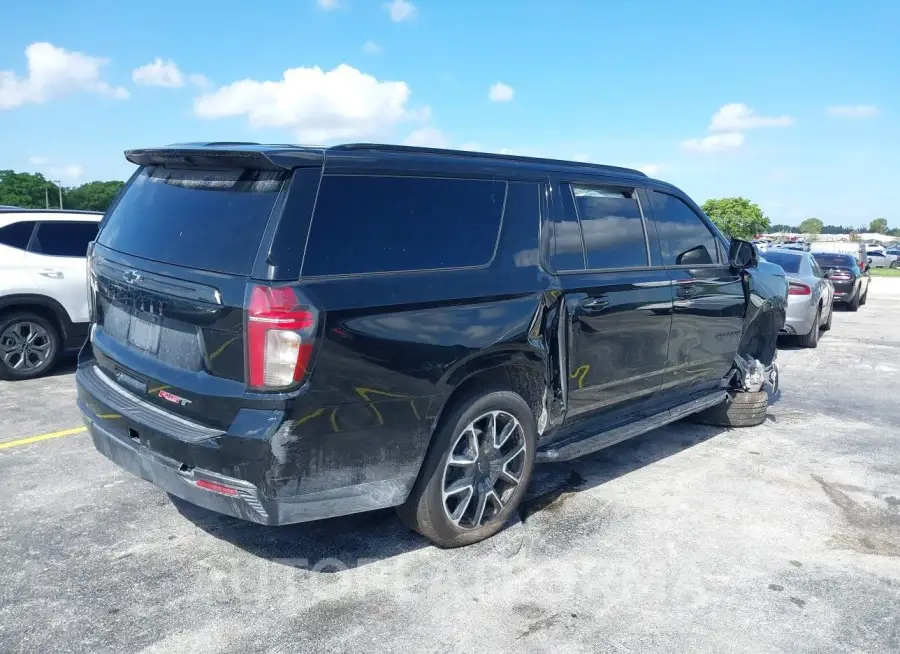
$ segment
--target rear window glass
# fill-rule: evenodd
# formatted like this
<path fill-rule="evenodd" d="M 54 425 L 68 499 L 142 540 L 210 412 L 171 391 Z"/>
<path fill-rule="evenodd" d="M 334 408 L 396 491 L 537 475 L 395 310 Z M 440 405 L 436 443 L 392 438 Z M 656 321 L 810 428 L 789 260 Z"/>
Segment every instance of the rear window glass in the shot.
<path fill-rule="evenodd" d="M 788 253 L 769 251 L 763 254 L 764 259 L 779 266 L 787 273 L 798 273 L 802 256 Z"/>
<path fill-rule="evenodd" d="M 842 267 L 847 268 L 853 268 L 855 264 L 854 259 L 848 255 L 820 253 L 816 253 L 813 257 L 822 268 Z"/>
<path fill-rule="evenodd" d="M 505 201 L 506 185 L 505 181 L 383 176 L 337 176 L 324 176 L 321 183 L 303 265 L 303 276 L 318 276 L 483 266 L 491 261 L 496 245 Z"/>
<path fill-rule="evenodd" d="M 96 238 L 98 230 L 98 222 L 64 222 L 40 222 L 31 250 L 33 252 L 51 256 L 74 257 L 86 257 L 88 244 Z"/>
<path fill-rule="evenodd" d="M 151 166 L 141 171 L 108 216 L 98 238 L 98 243 L 121 252 L 162 262 L 199 269 L 242 275 L 250 274 L 260 242 L 284 179 L 284 173 L 249 169 L 223 170 L 176 169 Z"/>
<path fill-rule="evenodd" d="M 13 223 L 0 228 L 0 244 L 23 250 L 27 247 L 29 241 L 36 223 L 33 221 L 22 221 Z"/>

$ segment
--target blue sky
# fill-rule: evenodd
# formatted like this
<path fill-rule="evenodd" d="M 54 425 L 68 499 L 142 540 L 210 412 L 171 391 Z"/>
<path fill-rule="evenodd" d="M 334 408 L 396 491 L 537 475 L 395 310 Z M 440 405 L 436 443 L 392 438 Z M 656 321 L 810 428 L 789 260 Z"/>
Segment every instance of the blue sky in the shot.
<path fill-rule="evenodd" d="M 900 2 L 706 2 L 658 0 L 266 0 L 255 7 L 235 0 L 137 3 L 81 2 L 14 3 L 4 9 L 4 36 L 0 43 L 0 167 L 42 172 L 67 184 L 94 179 L 125 178 L 131 172 L 121 153 L 126 148 L 206 139 L 292 142 L 389 141 L 512 152 L 641 167 L 682 188 L 699 202 L 710 197 L 743 195 L 760 204 L 773 221 L 795 224 L 807 216 L 858 226 L 880 215 L 900 227 Z"/>

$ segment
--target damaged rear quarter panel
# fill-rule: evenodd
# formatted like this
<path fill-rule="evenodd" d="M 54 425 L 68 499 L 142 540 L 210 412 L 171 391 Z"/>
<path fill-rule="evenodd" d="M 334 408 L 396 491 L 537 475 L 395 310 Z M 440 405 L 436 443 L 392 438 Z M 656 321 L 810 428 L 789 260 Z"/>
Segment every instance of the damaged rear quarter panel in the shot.
<path fill-rule="evenodd" d="M 475 374 L 494 368 L 513 367 L 531 371 L 544 385 L 549 365 L 543 324 L 546 314 L 545 292 L 552 280 L 538 265 L 538 183 L 510 182 L 500 239 L 491 264 L 478 268 L 304 279 L 303 292 L 319 310 L 323 325 L 308 389 L 290 403 L 285 422 L 272 439 L 271 466 L 267 479 L 268 491 L 283 498 L 385 481 L 408 492 L 419 472 L 441 412 L 456 389 Z M 386 499 L 391 505 L 404 501 L 405 491 Z"/>

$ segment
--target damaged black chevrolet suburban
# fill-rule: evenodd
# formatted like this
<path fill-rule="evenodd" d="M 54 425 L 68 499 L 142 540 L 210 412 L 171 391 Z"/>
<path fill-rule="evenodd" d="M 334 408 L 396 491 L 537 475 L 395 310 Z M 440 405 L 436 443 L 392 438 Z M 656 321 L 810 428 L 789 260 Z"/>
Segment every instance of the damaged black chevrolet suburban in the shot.
<path fill-rule="evenodd" d="M 784 320 L 787 285 L 781 268 L 758 260 L 752 244 L 725 240 L 695 204 L 676 187 L 625 168 L 500 155 L 377 145 L 346 145 L 322 148 L 207 142 L 126 152 L 138 169 L 105 217 L 88 259 L 92 326 L 77 366 L 78 403 L 97 449 L 121 467 L 198 506 L 263 524 L 278 525 L 395 506 L 405 522 L 442 547 L 476 542 L 498 532 L 521 503 L 536 462 L 569 460 L 687 416 L 728 427 L 758 424 L 766 418 L 767 388 L 777 386 L 776 338 Z"/>

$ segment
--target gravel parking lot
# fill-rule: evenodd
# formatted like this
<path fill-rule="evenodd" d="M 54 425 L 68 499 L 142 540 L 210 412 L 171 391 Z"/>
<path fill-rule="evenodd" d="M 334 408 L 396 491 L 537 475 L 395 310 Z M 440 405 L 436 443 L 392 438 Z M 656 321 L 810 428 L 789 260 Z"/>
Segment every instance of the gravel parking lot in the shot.
<path fill-rule="evenodd" d="M 833 327 L 816 350 L 781 348 L 782 396 L 774 398 L 766 425 L 747 430 L 727 430 L 679 423 L 575 462 L 540 468 L 521 520 L 490 541 L 460 550 L 440 551 L 406 530 L 390 511 L 282 528 L 262 528 L 171 501 L 164 492 L 123 472 L 97 454 L 79 425 L 71 364 L 49 379 L 0 386 L 0 652 L 145 652 L 450 651 L 469 650 L 899 652 L 900 643 L 900 279 L 875 278 L 867 305 L 857 313 L 836 310 Z"/>

